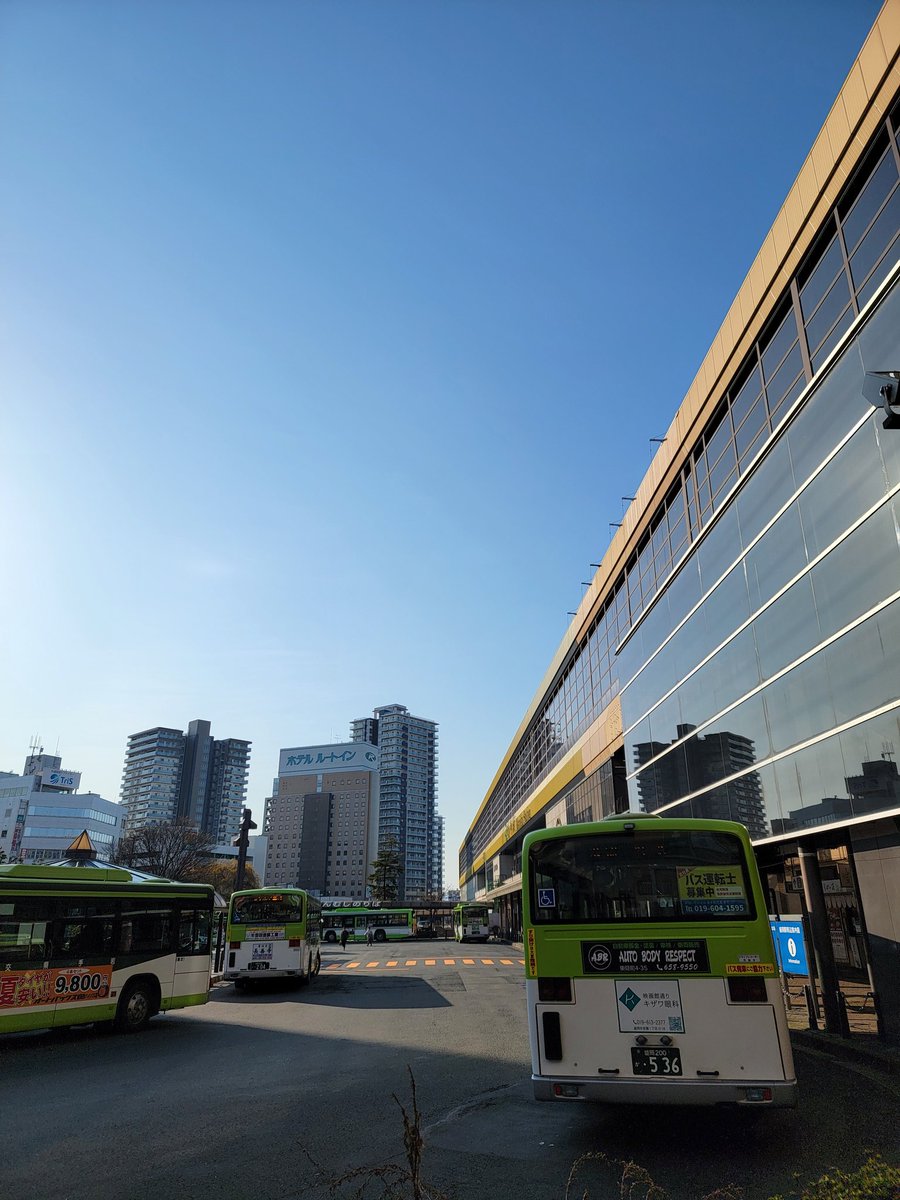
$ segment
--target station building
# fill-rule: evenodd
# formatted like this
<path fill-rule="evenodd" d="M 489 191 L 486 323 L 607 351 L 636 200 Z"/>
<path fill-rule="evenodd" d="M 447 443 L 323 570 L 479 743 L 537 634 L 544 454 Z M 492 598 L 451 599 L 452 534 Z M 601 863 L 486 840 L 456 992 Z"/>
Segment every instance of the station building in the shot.
<path fill-rule="evenodd" d="M 513 939 L 521 932 L 521 853 L 524 834 L 535 828 L 595 819 L 625 810 L 736 819 L 750 829 L 774 913 L 806 915 L 821 973 L 865 980 L 879 999 L 883 1036 L 900 1043 L 900 425 L 882 405 L 900 404 L 893 372 L 900 372 L 900 0 L 887 0 L 869 35 L 595 575 L 473 819 L 460 851 L 460 890 L 466 899 L 488 899 Z"/>

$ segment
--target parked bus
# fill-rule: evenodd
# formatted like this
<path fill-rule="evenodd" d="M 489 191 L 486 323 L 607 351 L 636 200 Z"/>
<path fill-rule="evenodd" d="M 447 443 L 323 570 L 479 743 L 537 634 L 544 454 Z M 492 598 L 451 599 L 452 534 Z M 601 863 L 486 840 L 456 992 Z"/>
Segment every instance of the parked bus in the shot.
<path fill-rule="evenodd" d="M 91 863 L 84 866 L 0 865 L 0 1033 L 107 1021 L 128 1034 L 142 1029 L 155 1013 L 207 1002 L 210 982 L 210 935 L 214 892 L 208 885 L 175 883 L 126 869 Z"/>
<path fill-rule="evenodd" d="M 748 834 L 742 825 L 723 821 L 661 818 L 644 814 L 625 814 L 604 821 L 536 831 L 526 836 L 523 849 L 523 909 L 526 957 L 526 993 L 535 1098 L 671 1104 L 789 1106 L 796 1102 L 796 1079 L 765 901 Z"/>
<path fill-rule="evenodd" d="M 380 943 L 412 937 L 414 928 L 412 908 L 382 908 L 346 907 L 328 909 L 323 912 L 323 937 L 326 942 L 333 943 L 339 940 L 342 929 L 347 928 L 350 940 L 365 941 L 367 928 L 372 927 L 375 941 Z"/>
<path fill-rule="evenodd" d="M 319 972 L 321 965 L 320 949 L 321 907 L 319 901 L 302 889 L 288 888 L 244 889 L 232 894 L 229 905 L 226 935 L 227 948 L 224 975 L 226 980 L 233 981 L 236 989 L 244 989 L 250 981 L 276 978 L 293 980 L 298 985 L 309 983 Z"/>
<path fill-rule="evenodd" d="M 468 903 L 460 903 L 453 908 L 453 919 L 454 937 L 457 942 L 476 941 L 487 942 L 490 935 L 490 912 L 488 904 Z"/>

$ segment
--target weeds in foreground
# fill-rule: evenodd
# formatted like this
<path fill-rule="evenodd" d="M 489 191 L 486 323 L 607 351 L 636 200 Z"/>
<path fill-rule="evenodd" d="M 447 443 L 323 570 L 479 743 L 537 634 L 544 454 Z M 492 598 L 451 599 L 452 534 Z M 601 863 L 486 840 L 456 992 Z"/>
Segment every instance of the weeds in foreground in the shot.
<path fill-rule="evenodd" d="M 421 1113 L 417 1100 L 416 1082 L 411 1068 L 407 1066 L 411 1092 L 411 1104 L 409 1110 L 392 1094 L 401 1114 L 405 1163 L 391 1162 L 374 1166 L 358 1167 L 332 1178 L 304 1147 L 303 1153 L 321 1175 L 330 1200 L 451 1200 L 446 1194 L 423 1178 L 424 1139 Z M 616 1160 L 599 1151 L 585 1153 L 575 1160 L 568 1174 L 562 1200 L 669 1200 L 668 1193 L 656 1184 L 646 1169 L 632 1161 Z M 816 1181 L 788 1194 L 773 1196 L 769 1200 L 900 1200 L 900 1167 L 889 1165 L 879 1154 L 870 1156 L 860 1168 L 849 1173 L 833 1167 Z M 743 1189 L 729 1183 L 697 1200 L 744 1200 Z M 549 1195 L 541 1200 L 555 1200 Z"/>

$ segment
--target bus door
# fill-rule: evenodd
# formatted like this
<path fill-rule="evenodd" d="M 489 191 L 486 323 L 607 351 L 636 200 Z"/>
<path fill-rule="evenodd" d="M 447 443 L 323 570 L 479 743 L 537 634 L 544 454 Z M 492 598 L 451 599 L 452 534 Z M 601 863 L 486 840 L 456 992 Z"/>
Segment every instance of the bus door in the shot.
<path fill-rule="evenodd" d="M 71 1023 L 71 1004 L 90 1011 L 92 1015 L 83 1018 L 88 1021 L 96 1017 L 93 1011 L 113 1003 L 113 972 L 116 917 L 116 900 L 69 898 L 61 902 L 61 913 L 54 922 L 50 940 L 49 983 L 53 993 L 55 1015 L 61 1023 Z"/>
<path fill-rule="evenodd" d="M 205 907 L 189 907 L 183 904 L 180 910 L 177 937 L 173 997 L 199 997 L 208 993 L 210 978 L 211 924 L 211 911 Z"/>

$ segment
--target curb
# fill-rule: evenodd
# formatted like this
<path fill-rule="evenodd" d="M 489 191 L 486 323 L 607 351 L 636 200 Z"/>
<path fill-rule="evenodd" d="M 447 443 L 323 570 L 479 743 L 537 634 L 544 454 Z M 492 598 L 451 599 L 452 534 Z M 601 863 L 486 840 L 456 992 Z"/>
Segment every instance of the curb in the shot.
<path fill-rule="evenodd" d="M 848 1062 L 854 1062 L 868 1066 L 886 1075 L 900 1076 L 900 1052 L 878 1044 L 860 1044 L 855 1041 L 842 1039 L 817 1031 L 792 1029 L 789 1034 L 792 1042 L 797 1048 L 812 1050 Z"/>

